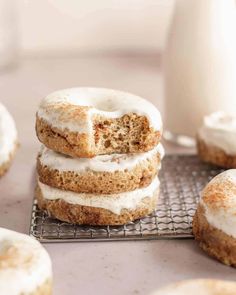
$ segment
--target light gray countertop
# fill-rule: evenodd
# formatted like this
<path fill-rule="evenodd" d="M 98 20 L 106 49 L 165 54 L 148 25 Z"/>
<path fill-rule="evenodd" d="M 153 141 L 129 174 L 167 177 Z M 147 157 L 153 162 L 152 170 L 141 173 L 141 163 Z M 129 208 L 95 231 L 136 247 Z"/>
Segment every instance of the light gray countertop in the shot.
<path fill-rule="evenodd" d="M 136 93 L 149 99 L 162 110 L 162 79 L 160 69 L 160 60 L 158 56 L 122 56 L 99 57 L 26 59 L 22 61 L 19 67 L 14 70 L 0 74 L 1 101 L 5 104 L 14 116 L 18 128 L 21 145 L 13 165 L 9 173 L 1 179 L 0 190 L 0 226 L 22 232 L 28 233 L 33 194 L 35 159 L 37 151 L 40 145 L 36 138 L 34 130 L 35 113 L 40 99 L 50 92 L 61 88 L 77 86 L 97 86 L 115 88 Z M 193 240 L 158 240 L 156 241 L 72 243 L 62 244 L 44 244 L 52 258 L 54 273 L 54 294 L 59 295 L 72 294 L 148 294 L 155 289 L 169 283 L 184 279 L 195 278 L 205 278 L 236 279 L 235 269 L 222 265 L 204 254 Z M 185 150 L 171 146 L 166 146 L 168 152 L 182 152 Z"/>

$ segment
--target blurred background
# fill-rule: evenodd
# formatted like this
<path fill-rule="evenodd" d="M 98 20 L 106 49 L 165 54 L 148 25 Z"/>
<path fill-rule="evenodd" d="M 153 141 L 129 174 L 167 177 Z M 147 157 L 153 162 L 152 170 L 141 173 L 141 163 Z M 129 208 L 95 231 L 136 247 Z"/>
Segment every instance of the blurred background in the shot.
<path fill-rule="evenodd" d="M 89 0 L 85 1 L 81 0 L 43 0 L 37 1 L 33 0 L 17 0 L 19 19 L 19 39 L 23 55 L 75 54 L 84 53 L 96 54 L 106 51 L 122 51 L 139 53 L 148 52 L 156 52 L 162 49 L 164 45 L 168 25 L 173 5 L 173 0 L 98 0 Z M 14 0 L 5 0 L 6 4 Z"/>
<path fill-rule="evenodd" d="M 1 18 L 0 22 L 1 58 L 1 65 L 6 66 L 15 60 L 20 57 L 37 56 L 59 56 L 84 54 L 88 54 L 121 53 L 149 54 L 156 53 L 163 49 L 173 6 L 173 0 L 102 0 L 98 1 L 90 0 L 86 1 L 80 0 L 43 0 L 39 1 L 21 0 L 0 0 L 0 14 Z"/>

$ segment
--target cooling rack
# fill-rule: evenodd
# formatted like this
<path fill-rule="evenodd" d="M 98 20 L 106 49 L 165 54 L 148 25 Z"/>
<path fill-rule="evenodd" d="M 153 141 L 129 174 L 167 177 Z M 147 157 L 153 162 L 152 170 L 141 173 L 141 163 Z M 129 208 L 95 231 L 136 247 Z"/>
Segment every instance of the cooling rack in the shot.
<path fill-rule="evenodd" d="M 208 181 L 223 170 L 200 162 L 196 155 L 166 155 L 162 162 L 162 169 L 160 174 L 161 190 L 159 199 L 156 211 L 152 214 L 136 221 L 120 226 L 86 226 L 72 225 L 52 218 L 38 208 L 36 199 L 33 203 L 30 230 L 30 235 L 42 242 L 69 242 L 127 240 L 142 240 L 165 239 L 171 239 L 192 238 L 192 220 L 199 198 L 199 194 Z"/>

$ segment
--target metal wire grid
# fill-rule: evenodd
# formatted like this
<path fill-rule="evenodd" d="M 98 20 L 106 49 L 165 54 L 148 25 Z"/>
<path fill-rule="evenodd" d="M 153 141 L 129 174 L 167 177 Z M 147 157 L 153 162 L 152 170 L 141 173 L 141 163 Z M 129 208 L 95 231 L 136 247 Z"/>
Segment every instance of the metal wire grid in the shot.
<path fill-rule="evenodd" d="M 38 208 L 36 199 L 33 203 L 30 231 L 30 235 L 43 242 L 63 242 L 96 241 L 127 240 L 142 240 L 163 239 L 186 238 L 192 238 L 192 219 L 195 212 L 199 197 L 199 193 L 210 179 L 222 171 L 221 169 L 201 163 L 195 155 L 167 155 L 162 162 L 162 169 L 160 174 L 161 192 L 156 211 L 149 216 L 122 226 L 84 226 L 74 225 L 59 221 L 50 217 Z"/>

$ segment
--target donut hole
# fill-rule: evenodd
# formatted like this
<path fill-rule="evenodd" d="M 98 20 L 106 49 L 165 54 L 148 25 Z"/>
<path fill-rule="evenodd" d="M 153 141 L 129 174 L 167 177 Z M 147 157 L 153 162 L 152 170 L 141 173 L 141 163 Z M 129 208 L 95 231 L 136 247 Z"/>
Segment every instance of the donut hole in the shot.
<path fill-rule="evenodd" d="M 98 99 L 97 100 L 92 102 L 92 105 L 99 111 L 110 112 L 114 112 L 118 111 L 120 107 L 117 104 L 117 103 L 116 99 L 108 98 Z"/>

